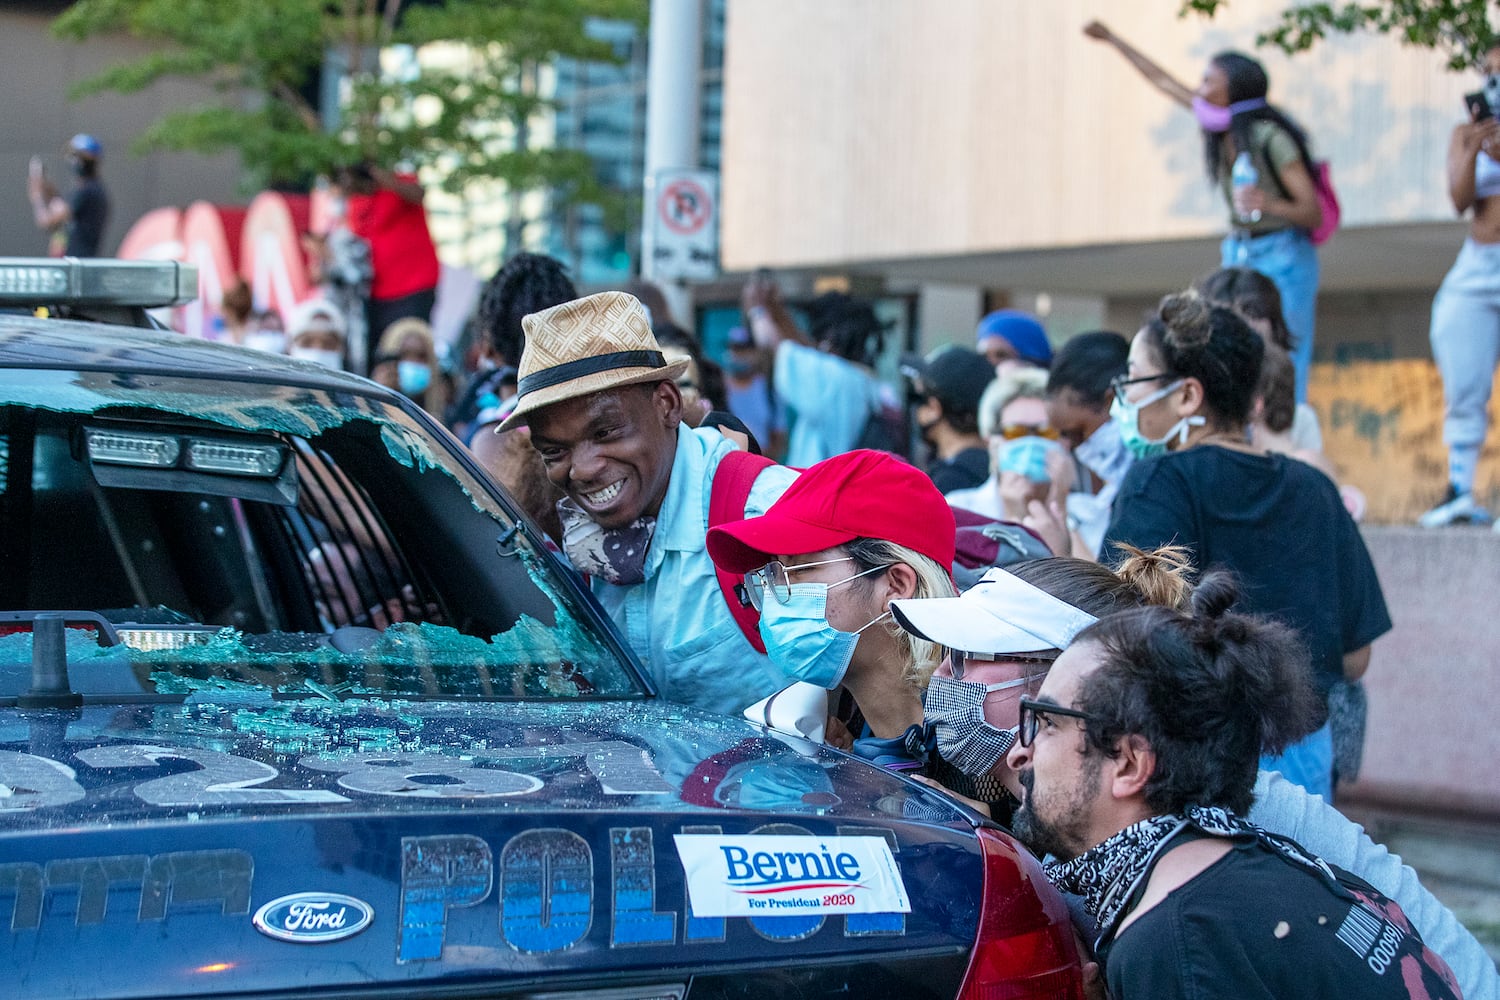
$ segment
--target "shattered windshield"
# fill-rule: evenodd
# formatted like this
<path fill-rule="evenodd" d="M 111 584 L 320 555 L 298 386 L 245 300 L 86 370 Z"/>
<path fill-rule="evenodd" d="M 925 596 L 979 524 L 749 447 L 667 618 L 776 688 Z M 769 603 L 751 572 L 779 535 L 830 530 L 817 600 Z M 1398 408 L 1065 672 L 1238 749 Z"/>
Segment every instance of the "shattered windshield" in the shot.
<path fill-rule="evenodd" d="M 57 611 L 66 623 L 66 664 L 73 689 L 97 700 L 245 689 L 308 698 L 556 698 L 641 696 L 643 685 L 620 649 L 561 576 L 556 560 L 440 442 L 408 415 L 360 393 L 155 375 L 8 369 L 0 372 L 0 565 L 0 699 L 13 698 L 30 686 L 35 616 Z"/>

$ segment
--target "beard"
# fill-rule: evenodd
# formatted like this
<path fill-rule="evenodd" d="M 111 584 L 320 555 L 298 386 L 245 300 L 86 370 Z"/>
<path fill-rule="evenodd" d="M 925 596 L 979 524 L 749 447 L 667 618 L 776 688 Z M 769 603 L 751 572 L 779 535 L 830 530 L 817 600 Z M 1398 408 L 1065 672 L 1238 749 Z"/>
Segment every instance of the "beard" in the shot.
<path fill-rule="evenodd" d="M 1090 809 L 1089 789 L 1102 766 L 1102 759 L 1094 757 L 1091 765 L 1086 765 L 1078 780 L 1073 786 L 1039 798 L 1034 789 L 1034 771 L 1030 768 L 1021 771 L 1018 777 L 1023 789 L 1021 806 L 1015 811 L 1012 822 L 1012 833 L 1040 858 L 1050 856 L 1063 861 L 1071 860 L 1093 846 L 1087 834 Z"/>

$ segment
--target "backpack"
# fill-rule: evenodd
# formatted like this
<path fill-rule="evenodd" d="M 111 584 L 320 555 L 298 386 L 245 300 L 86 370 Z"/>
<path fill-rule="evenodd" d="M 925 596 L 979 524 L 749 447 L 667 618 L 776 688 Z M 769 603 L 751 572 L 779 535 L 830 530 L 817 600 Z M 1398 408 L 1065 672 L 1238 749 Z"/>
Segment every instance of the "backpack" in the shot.
<path fill-rule="evenodd" d="M 763 470 L 776 464 L 772 459 L 744 451 L 734 450 L 725 455 L 716 469 L 710 489 L 708 520 L 709 527 L 743 519 L 751 490 L 756 479 Z M 751 604 L 742 579 L 716 566 L 715 573 L 723 597 L 732 617 L 753 648 L 764 654 L 766 649 L 758 628 L 759 616 Z"/>
<path fill-rule="evenodd" d="M 1052 553 L 1038 535 L 1019 523 L 997 519 L 956 507 L 951 508 L 957 525 L 955 561 L 952 568 L 953 580 L 960 593 L 975 585 L 988 570 L 1030 560 L 1052 557 Z"/>
<path fill-rule="evenodd" d="M 1310 242 L 1315 246 L 1320 246 L 1328 241 L 1337 229 L 1341 220 L 1341 206 L 1331 178 L 1331 164 L 1326 160 L 1309 162 L 1315 194 L 1322 211 L 1322 220 L 1318 228 L 1308 231 Z M 1269 156 L 1269 142 L 1262 152 L 1262 158 L 1270 169 L 1274 181 L 1284 196 L 1289 195 L 1275 164 Z"/>

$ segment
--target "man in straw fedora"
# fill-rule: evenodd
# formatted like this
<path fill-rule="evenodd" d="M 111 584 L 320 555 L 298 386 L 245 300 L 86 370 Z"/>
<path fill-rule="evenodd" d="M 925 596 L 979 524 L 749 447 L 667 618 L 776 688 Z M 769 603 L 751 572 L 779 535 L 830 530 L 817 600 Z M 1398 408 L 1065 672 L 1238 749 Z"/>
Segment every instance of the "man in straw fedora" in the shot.
<path fill-rule="evenodd" d="M 786 683 L 764 655 L 753 648 L 732 615 L 705 546 L 714 474 L 734 446 L 714 429 L 694 429 L 682 423 L 683 397 L 674 381 L 688 362 L 667 362 L 654 336 L 644 306 L 628 293 L 610 291 L 567 302 L 523 318 L 526 343 L 519 365 L 518 402 L 500 431 L 526 425 L 550 480 L 567 495 L 557 504 L 563 527 L 563 550 L 576 569 L 590 576 L 593 592 L 650 672 L 662 698 L 716 712 L 733 713 L 780 689 Z M 771 465 L 754 477 L 743 516 L 762 515 L 796 478 L 793 470 Z"/>

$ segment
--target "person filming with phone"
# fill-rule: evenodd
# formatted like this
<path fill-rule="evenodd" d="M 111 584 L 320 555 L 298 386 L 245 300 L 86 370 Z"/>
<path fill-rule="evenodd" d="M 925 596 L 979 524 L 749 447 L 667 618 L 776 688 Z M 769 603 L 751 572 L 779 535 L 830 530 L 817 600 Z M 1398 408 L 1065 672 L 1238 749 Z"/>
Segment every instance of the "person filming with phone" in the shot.
<path fill-rule="evenodd" d="M 1493 46 L 1482 56 L 1483 89 L 1467 95 L 1468 120 L 1454 128 L 1446 160 L 1448 191 L 1459 216 L 1472 209 L 1469 235 L 1433 300 L 1429 339 L 1442 380 L 1445 398 L 1444 441 L 1448 449 L 1448 493 L 1418 520 L 1423 528 L 1465 523 L 1490 523 L 1491 515 L 1472 497 L 1476 468 L 1488 426 L 1487 411 L 1495 367 L 1500 361 L 1500 125 L 1494 112 L 1500 107 L 1500 45 Z"/>

